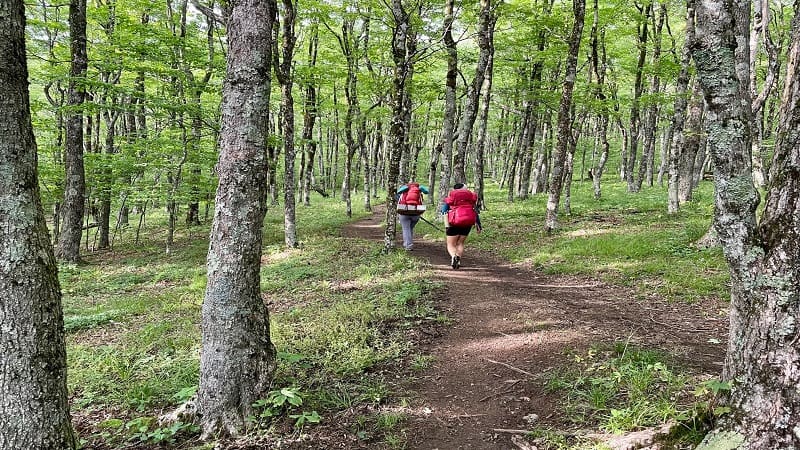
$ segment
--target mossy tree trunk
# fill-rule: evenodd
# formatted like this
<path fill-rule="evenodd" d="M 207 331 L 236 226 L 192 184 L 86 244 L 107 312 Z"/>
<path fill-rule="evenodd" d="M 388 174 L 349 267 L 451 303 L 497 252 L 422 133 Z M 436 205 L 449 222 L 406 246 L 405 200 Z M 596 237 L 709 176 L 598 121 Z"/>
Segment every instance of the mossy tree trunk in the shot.
<path fill-rule="evenodd" d="M 31 122 L 25 42 L 24 3 L 20 0 L 0 0 L 0 136 L 0 265 L 0 394 L 0 448 L 41 450 L 58 449 L 75 449 L 76 443 L 70 421 L 66 382 L 66 352 L 60 290 L 56 264 L 40 199 L 37 169 L 37 151 Z"/>
<path fill-rule="evenodd" d="M 396 209 L 397 201 L 394 194 L 397 189 L 401 155 L 408 150 L 409 144 L 407 131 L 410 126 L 410 98 L 409 89 L 413 72 L 413 58 L 416 52 L 416 36 L 412 28 L 410 14 L 406 9 L 403 0 L 393 0 L 390 5 L 393 22 L 392 52 L 394 64 L 392 99 L 393 116 L 389 134 L 389 158 L 387 170 L 386 188 L 387 192 L 386 228 L 384 235 L 384 251 L 388 252 L 394 249 L 395 243 L 397 214 Z"/>
<path fill-rule="evenodd" d="M 85 79 L 88 63 L 86 44 L 86 0 L 70 0 L 69 15 L 71 54 L 70 79 L 68 90 L 68 104 L 70 108 L 66 121 L 65 158 L 65 181 L 64 200 L 61 210 L 63 214 L 57 249 L 58 256 L 66 261 L 75 263 L 80 261 L 80 246 L 82 234 L 82 224 L 85 205 L 85 181 L 83 135 L 83 114 L 81 110 L 85 97 Z"/>
<path fill-rule="evenodd" d="M 263 220 L 267 207 L 267 148 L 271 66 L 276 3 L 271 0 L 233 0 L 229 5 L 227 71 L 223 92 L 220 155 L 217 167 L 219 179 L 207 263 L 208 281 L 202 308 L 202 348 L 200 362 L 200 384 L 198 392 L 198 409 L 204 436 L 238 435 L 247 427 L 249 418 L 255 415 L 253 403 L 267 396 L 276 364 L 274 347 L 270 340 L 269 313 L 260 293 L 260 276 Z"/>
<path fill-rule="evenodd" d="M 707 128 L 709 149 L 715 168 L 715 224 L 731 274 L 730 339 L 722 378 L 731 383 L 732 389 L 725 400 L 732 411 L 718 420 L 716 430 L 726 432 L 710 434 L 707 444 L 723 437 L 744 449 L 800 448 L 800 350 L 800 298 L 796 292 L 800 280 L 800 84 L 800 15 L 794 18 L 775 149 L 763 215 L 758 223 L 756 213 L 760 198 L 753 182 L 751 151 L 752 128 L 751 105 L 747 77 L 742 75 L 741 67 L 747 67 L 747 19 L 750 15 L 749 3 L 720 0 L 700 0 L 697 5 L 696 23 L 697 34 L 691 48 L 708 106 Z M 800 11 L 800 1 L 795 1 L 795 11 Z"/>
<path fill-rule="evenodd" d="M 569 41 L 569 47 L 566 65 L 566 74 L 561 97 L 558 115 L 558 128 L 557 143 L 553 160 L 549 193 L 546 210 L 545 229 L 551 231 L 557 228 L 557 213 L 562 192 L 563 180 L 565 172 L 565 163 L 570 146 L 570 142 L 573 138 L 572 129 L 572 101 L 577 69 L 577 61 L 584 24 L 585 8 L 585 0 L 573 0 L 573 8 L 574 22 Z"/>

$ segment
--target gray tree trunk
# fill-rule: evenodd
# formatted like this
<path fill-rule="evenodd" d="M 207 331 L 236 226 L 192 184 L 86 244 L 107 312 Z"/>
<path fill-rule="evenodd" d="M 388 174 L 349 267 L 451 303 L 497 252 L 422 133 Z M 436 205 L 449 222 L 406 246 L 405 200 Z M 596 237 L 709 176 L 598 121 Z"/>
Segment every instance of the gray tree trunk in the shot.
<path fill-rule="evenodd" d="M 599 7 L 598 0 L 594 0 L 593 17 L 593 21 L 591 33 L 591 56 L 592 64 L 597 80 L 597 86 L 595 94 L 596 98 L 602 103 L 602 109 L 598 121 L 599 138 L 601 148 L 599 157 L 591 172 L 593 185 L 594 199 L 601 199 L 601 181 L 603 172 L 608 159 L 610 147 L 608 140 L 609 110 L 606 103 L 607 97 L 604 90 L 607 64 L 605 41 L 605 32 L 598 30 L 599 22 Z M 600 55 L 602 52 L 602 60 Z"/>
<path fill-rule="evenodd" d="M 37 169 L 37 151 L 31 121 L 25 41 L 24 3 L 20 0 L 1 0 L 0 5 L 0 138 L 0 248 L 0 347 L 2 351 L 0 367 L 0 448 L 43 450 L 77 448 L 70 420 L 66 381 L 66 353 L 60 290 L 56 264 L 40 199 Z"/>
<path fill-rule="evenodd" d="M 700 89 L 700 85 L 696 82 L 688 104 L 688 114 L 684 128 L 684 144 L 680 154 L 679 164 L 678 187 L 678 198 L 680 203 L 684 203 L 692 200 L 693 191 L 695 184 L 696 162 L 703 139 L 704 132 L 702 128 L 703 121 L 704 103 Z M 700 166 L 704 161 L 700 161 Z"/>
<path fill-rule="evenodd" d="M 457 77 L 458 73 L 456 44 L 452 36 L 453 10 L 454 0 L 445 0 L 444 30 L 443 38 L 447 54 L 448 69 L 446 74 L 444 115 L 441 136 L 441 145 L 440 172 L 438 194 L 439 199 L 438 206 L 441 207 L 451 185 L 453 152 L 453 136 L 455 124 L 456 108 L 455 101 Z"/>
<path fill-rule="evenodd" d="M 305 150 L 305 165 L 302 169 L 302 199 L 304 206 L 310 206 L 310 193 L 312 189 L 314 164 L 317 147 L 317 141 L 314 140 L 313 133 L 318 112 L 317 88 L 313 79 L 306 82 L 305 90 L 304 109 L 304 117 L 302 137 Z M 316 21 L 311 28 L 311 35 L 309 39 L 308 56 L 308 67 L 315 68 L 319 43 L 318 28 Z"/>
<path fill-rule="evenodd" d="M 730 334 L 722 379 L 731 383 L 732 388 L 725 401 L 732 411 L 718 420 L 716 431 L 708 436 L 700 448 L 712 448 L 724 440 L 732 448 L 751 449 L 800 448 L 800 368 L 800 348 L 798 344 L 798 324 L 800 320 L 800 298 L 797 294 L 800 276 L 800 122 L 800 15 L 795 15 L 792 24 L 792 35 L 774 155 L 764 210 L 759 223 L 756 214 L 760 198 L 752 179 L 750 100 L 747 77 L 742 77 L 742 66 L 747 67 L 747 20 L 749 16 L 749 3 L 717 0 L 700 0 L 697 6 L 697 37 L 692 45 L 692 54 L 708 104 L 708 147 L 715 169 L 715 225 L 731 274 Z M 800 1 L 794 1 L 794 10 L 800 12 Z"/>
<path fill-rule="evenodd" d="M 638 177 L 636 183 L 638 192 L 645 181 L 649 187 L 653 185 L 653 173 L 656 138 L 656 132 L 658 127 L 660 106 L 656 101 L 651 100 L 651 103 L 646 110 L 643 134 L 644 135 L 642 157 L 639 169 Z M 663 27 L 667 14 L 667 7 L 665 3 L 661 3 L 659 10 L 658 19 L 656 19 L 655 14 L 651 15 L 653 30 L 653 52 L 651 60 L 653 66 L 657 66 L 661 57 L 661 40 Z M 652 77 L 650 91 L 650 96 L 657 97 L 661 90 L 661 79 L 657 72 Z"/>
<path fill-rule="evenodd" d="M 76 263 L 80 261 L 80 246 L 82 234 L 82 224 L 85 205 L 85 182 L 83 136 L 83 115 L 81 107 L 84 103 L 85 93 L 84 76 L 85 78 L 88 62 L 86 46 L 86 0 L 70 0 L 69 16 L 71 52 L 70 78 L 67 103 L 70 108 L 66 121 L 65 158 L 65 181 L 64 200 L 61 209 L 63 215 L 56 254 L 62 259 L 69 262 Z"/>
<path fill-rule="evenodd" d="M 690 45 L 694 37 L 694 0 L 687 0 L 686 31 L 686 38 L 681 55 L 681 67 L 676 86 L 676 94 L 672 124 L 673 133 L 670 147 L 669 164 L 668 201 L 667 210 L 669 214 L 677 214 L 680 206 L 679 187 L 679 180 L 690 174 L 681 170 L 680 164 L 685 143 L 684 130 L 687 120 L 686 115 L 688 102 L 691 58 Z"/>
<path fill-rule="evenodd" d="M 255 401 L 266 397 L 276 365 L 274 347 L 270 340 L 269 313 L 260 294 L 260 266 L 263 220 L 267 205 L 267 149 L 272 38 L 276 4 L 270 0 L 234 0 L 229 4 L 227 74 L 223 89 L 221 145 L 217 168 L 219 179 L 207 263 L 208 281 L 202 308 L 202 348 L 200 360 L 200 384 L 198 392 L 198 412 L 205 437 L 240 434 L 247 426 L 249 418 L 256 414 L 252 406 Z"/>
<path fill-rule="evenodd" d="M 565 166 L 565 162 L 572 137 L 570 114 L 577 67 L 577 61 L 584 24 L 585 6 L 585 0 L 573 0 L 573 6 L 574 22 L 569 41 L 569 47 L 566 66 L 566 73 L 558 115 L 558 131 L 557 142 L 551 174 L 551 178 L 546 213 L 545 230 L 549 232 L 557 228 L 557 213 L 562 189 Z"/>
<path fill-rule="evenodd" d="M 750 36 L 750 92 L 752 99 L 752 107 L 755 129 L 753 135 L 752 151 L 754 183 L 759 187 L 766 187 L 765 169 L 763 163 L 762 147 L 765 136 L 764 125 L 764 106 L 775 85 L 780 65 L 779 57 L 779 49 L 773 41 L 769 28 L 770 18 L 770 9 L 768 0 L 753 0 L 753 15 L 754 21 Z M 767 72 L 761 92 L 759 92 L 756 66 L 759 40 L 762 38 L 768 59 Z"/>
<path fill-rule="evenodd" d="M 410 95 L 408 90 L 413 72 L 413 58 L 416 52 L 416 36 L 411 26 L 411 19 L 409 14 L 406 10 L 402 0 L 392 0 L 391 7 L 391 13 L 394 18 L 392 44 L 392 52 L 394 64 L 392 100 L 393 115 L 389 135 L 389 150 L 390 154 L 387 170 L 386 188 L 387 194 L 386 227 L 384 237 L 384 251 L 388 252 L 394 249 L 395 243 L 397 214 L 395 192 L 397 188 L 401 155 L 407 152 L 409 144 L 407 131 L 410 126 L 410 113 L 407 109 L 410 104 Z"/>
<path fill-rule="evenodd" d="M 482 100 L 478 118 L 479 124 L 475 149 L 474 185 L 478 198 L 477 207 L 479 211 L 485 209 L 484 196 L 484 182 L 485 150 L 490 103 L 492 83 L 494 56 L 494 46 L 493 41 L 495 25 L 497 19 L 497 15 L 493 14 L 489 23 L 487 45 L 488 45 L 489 59 L 484 78 Z"/>
<path fill-rule="evenodd" d="M 638 154 L 639 143 L 641 132 L 641 97 L 643 93 L 644 83 L 644 66 L 646 61 L 648 32 L 648 22 L 652 9 L 652 3 L 648 3 L 643 6 L 637 3 L 636 6 L 640 13 L 640 23 L 637 27 L 637 45 L 639 49 L 634 87 L 634 96 L 632 102 L 630 117 L 629 144 L 627 148 L 627 152 L 623 152 L 623 159 L 625 179 L 627 183 L 629 192 L 638 192 L 638 187 L 635 180 L 634 172 Z"/>
<path fill-rule="evenodd" d="M 280 62 L 277 48 L 274 52 L 276 77 L 281 85 L 281 109 L 284 156 L 284 222 L 285 244 L 288 248 L 294 248 L 298 246 L 296 221 L 295 178 L 295 170 L 296 148 L 294 143 L 295 129 L 293 90 L 293 73 L 292 62 L 296 38 L 294 29 L 296 12 L 294 0 L 282 0 L 282 19 L 281 36 L 282 40 Z"/>
<path fill-rule="evenodd" d="M 466 97 L 458 130 L 458 137 L 456 155 L 454 161 L 453 174 L 456 182 L 467 183 L 466 169 L 467 152 L 473 132 L 473 128 L 477 115 L 479 104 L 479 98 L 490 57 L 489 48 L 490 31 L 489 30 L 492 19 L 492 11 L 491 0 L 480 0 L 480 8 L 477 39 L 480 50 L 476 67 L 475 75 L 471 83 L 467 88 Z"/>

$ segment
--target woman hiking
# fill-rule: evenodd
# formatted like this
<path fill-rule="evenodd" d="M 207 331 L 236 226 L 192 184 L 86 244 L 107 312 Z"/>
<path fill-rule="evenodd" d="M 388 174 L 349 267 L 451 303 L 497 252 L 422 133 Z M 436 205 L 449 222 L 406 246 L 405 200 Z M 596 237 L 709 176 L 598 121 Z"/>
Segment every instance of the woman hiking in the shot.
<path fill-rule="evenodd" d="M 447 213 L 447 221 L 448 225 L 445 230 L 447 243 L 447 249 L 451 259 L 451 267 L 454 269 L 459 269 L 464 251 L 464 245 L 473 225 L 476 225 L 476 232 L 480 233 L 482 229 L 479 217 L 475 209 L 478 199 L 477 194 L 467 189 L 463 183 L 456 183 L 445 199 L 442 208 L 442 214 Z"/>

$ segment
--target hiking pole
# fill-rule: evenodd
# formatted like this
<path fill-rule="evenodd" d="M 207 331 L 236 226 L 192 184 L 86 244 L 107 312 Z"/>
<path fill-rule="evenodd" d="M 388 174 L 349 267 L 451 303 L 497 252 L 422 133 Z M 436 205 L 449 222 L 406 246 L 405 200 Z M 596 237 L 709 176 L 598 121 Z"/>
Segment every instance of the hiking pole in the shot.
<path fill-rule="evenodd" d="M 420 219 L 427 223 L 431 226 L 437 230 L 441 232 L 443 232 L 445 231 L 438 227 L 437 226 L 420 215 Z"/>

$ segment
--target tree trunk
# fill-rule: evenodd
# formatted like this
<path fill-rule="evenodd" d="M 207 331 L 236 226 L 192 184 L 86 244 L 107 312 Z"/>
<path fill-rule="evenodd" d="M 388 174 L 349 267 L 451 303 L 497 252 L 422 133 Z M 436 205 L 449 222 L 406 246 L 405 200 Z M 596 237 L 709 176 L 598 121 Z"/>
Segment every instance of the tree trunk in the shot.
<path fill-rule="evenodd" d="M 268 311 L 260 294 L 260 277 L 263 219 L 266 211 L 267 173 L 266 148 L 269 107 L 272 31 L 277 8 L 273 0 L 234 0 L 229 4 L 227 74 L 223 88 L 222 125 L 219 161 L 217 165 L 219 180 L 207 263 L 208 281 L 202 308 L 202 347 L 200 361 L 200 384 L 198 392 L 198 409 L 204 436 L 208 438 L 218 434 L 239 435 L 256 413 L 252 405 L 259 399 L 266 398 L 276 365 L 275 349 L 270 340 Z"/>
<path fill-rule="evenodd" d="M 301 168 L 302 172 L 301 176 L 303 185 L 302 192 L 302 200 L 304 206 L 310 206 L 310 194 L 314 180 L 313 174 L 315 158 L 317 147 L 317 141 L 314 140 L 313 133 L 318 112 L 317 88 L 313 79 L 306 82 L 304 106 L 304 116 L 302 137 L 305 151 L 305 165 Z M 318 44 L 319 46 L 318 24 L 315 22 L 312 26 L 308 50 L 308 66 L 312 68 L 316 67 Z"/>
<path fill-rule="evenodd" d="M 493 20 L 491 0 L 480 0 L 480 8 L 477 39 L 480 50 L 476 67 L 475 75 L 467 90 L 465 103 L 463 109 L 458 131 L 457 151 L 454 162 L 453 173 L 455 182 L 467 183 L 466 170 L 467 151 L 473 132 L 473 128 L 477 115 L 479 103 L 479 98 L 490 57 L 489 51 L 490 47 L 489 41 L 490 37 L 490 24 Z"/>
<path fill-rule="evenodd" d="M 494 30 L 498 15 L 492 14 L 487 30 L 488 36 L 486 42 L 489 58 L 485 73 L 483 88 L 482 100 L 478 120 L 479 126 L 475 151 L 474 184 L 475 190 L 478 196 L 477 208 L 479 212 L 485 208 L 484 193 L 484 179 L 485 151 L 490 103 L 492 85 L 494 54 Z"/>
<path fill-rule="evenodd" d="M 80 248 L 85 200 L 85 183 L 83 133 L 83 118 L 82 107 L 85 96 L 85 87 L 83 79 L 86 75 L 88 60 L 86 46 L 86 0 L 70 0 L 69 16 L 71 52 L 70 81 L 68 91 L 68 106 L 70 107 L 66 122 L 65 159 L 65 180 L 64 201 L 61 208 L 63 216 L 61 223 L 62 227 L 56 252 L 59 257 L 68 262 L 76 263 L 80 261 Z"/>
<path fill-rule="evenodd" d="M 800 135 L 800 108 L 798 83 L 800 79 L 800 17 L 796 14 L 792 22 L 792 41 L 789 53 L 774 156 L 764 210 L 760 222 L 756 224 L 759 196 L 752 179 L 750 94 L 746 76 L 743 80 L 739 68 L 746 64 L 747 29 L 743 29 L 749 18 L 749 3 L 702 0 L 697 5 L 697 38 L 691 47 L 710 112 L 707 117 L 708 145 L 715 166 L 715 224 L 731 274 L 730 335 L 722 378 L 733 386 L 725 401 L 732 411 L 719 419 L 715 433 L 709 434 L 699 448 L 710 448 L 724 440 L 729 448 L 754 449 L 800 448 L 800 391 L 800 349 L 797 344 L 800 309 L 797 287 L 800 283 L 800 249 L 798 231 L 800 227 Z M 800 1 L 794 1 L 794 11 L 800 11 Z"/>
<path fill-rule="evenodd" d="M 558 133 L 553 165 L 551 173 L 551 179 L 546 212 L 545 230 L 549 232 L 557 228 L 557 214 L 562 188 L 566 158 L 572 137 L 570 114 L 572 106 L 572 100 L 577 68 L 577 62 L 584 23 L 585 7 L 585 0 L 573 0 L 573 6 L 574 22 L 569 41 L 569 47 L 566 65 L 566 73 L 558 115 Z"/>
<path fill-rule="evenodd" d="M 648 22 L 652 9 L 652 3 L 648 3 L 643 6 L 637 3 L 636 6 L 640 12 L 640 18 L 641 22 L 637 26 L 637 45 L 639 50 L 634 87 L 634 96 L 632 103 L 630 116 L 629 143 L 626 154 L 623 158 L 623 163 L 625 166 L 625 179 L 627 183 L 629 192 L 637 192 L 638 188 L 634 177 L 634 173 L 637 157 L 639 142 L 641 131 L 641 107 L 640 102 L 643 91 L 644 79 L 644 67 L 646 59 L 648 34 Z"/>
<path fill-rule="evenodd" d="M 668 203 L 667 208 L 668 214 L 677 214 L 679 210 L 680 200 L 679 180 L 691 174 L 681 169 L 680 164 L 684 159 L 683 152 L 685 143 L 684 130 L 687 120 L 686 116 L 688 100 L 690 75 L 689 71 L 691 60 L 690 45 L 694 37 L 694 0 L 687 0 L 686 29 L 686 37 L 681 56 L 681 69 L 677 79 L 676 94 L 672 124 L 673 133 L 670 148 L 669 163 Z"/>
<path fill-rule="evenodd" d="M 453 147 L 453 136 L 455 124 L 456 107 L 455 101 L 457 77 L 458 73 L 457 60 L 457 47 L 452 35 L 453 14 L 454 0 L 445 0 L 444 30 L 444 41 L 447 54 L 448 69 L 446 75 L 444 115 L 441 136 L 441 162 L 438 193 L 439 200 L 436 208 L 443 206 L 443 201 L 450 189 L 452 173 Z"/>
<path fill-rule="evenodd" d="M 703 132 L 702 128 L 704 107 L 704 103 L 699 83 L 695 83 L 688 106 L 688 115 L 684 129 L 684 143 L 683 148 L 680 153 L 678 183 L 678 198 L 680 203 L 684 203 L 692 200 L 695 176 L 695 168 L 697 156 L 700 151 L 701 143 L 703 139 Z"/>
<path fill-rule="evenodd" d="M 280 57 L 276 47 L 273 51 L 274 65 L 277 80 L 281 86 L 281 121 L 283 136 L 284 170 L 284 222 L 285 244 L 288 248 L 294 248 L 298 246 L 298 241 L 296 225 L 295 170 L 296 149 L 294 142 L 295 130 L 294 103 L 292 91 L 293 87 L 293 74 L 292 61 L 296 39 L 294 27 L 296 14 L 295 0 L 282 0 L 283 7 L 281 11 L 283 14 L 281 32 L 282 41 Z"/>
<path fill-rule="evenodd" d="M 384 251 L 388 252 L 394 249 L 395 243 L 397 214 L 395 192 L 397 188 L 401 155 L 406 152 L 409 145 L 407 141 L 410 115 L 410 111 L 406 111 L 410 103 L 408 90 L 413 72 L 413 58 L 416 52 L 416 37 L 411 27 L 411 19 L 403 4 L 403 0 L 392 0 L 391 11 L 394 21 L 393 25 L 392 50 L 394 66 L 392 100 L 393 112 L 392 122 L 389 134 L 389 149 L 390 153 L 387 178 L 385 187 L 387 191 L 386 206 L 386 227 L 384 237 Z"/>
<path fill-rule="evenodd" d="M 31 121 L 25 41 L 24 3 L 19 0 L 2 0 L 0 4 L 0 134 L 0 218 L 0 318 L 0 347 L 3 353 L 0 368 L 0 449 L 75 449 L 77 443 L 71 426 L 66 382 L 66 353 L 61 298 L 56 264 L 40 198 L 37 170 L 37 151 Z M 73 12 L 80 16 L 80 5 Z"/>
<path fill-rule="evenodd" d="M 605 41 L 605 32 L 598 30 L 599 22 L 599 7 L 598 0 L 594 0 L 593 18 L 593 22 L 591 34 L 591 56 L 592 64 L 597 80 L 597 87 L 595 93 L 595 97 L 602 103 L 601 112 L 598 119 L 599 138 L 601 147 L 600 155 L 591 171 L 594 195 L 595 199 L 601 199 L 601 180 L 604 169 L 608 159 L 610 147 L 608 140 L 609 113 L 606 101 L 607 98 L 604 89 L 607 64 Z"/>
<path fill-rule="evenodd" d="M 656 133 L 658 126 L 659 110 L 660 112 L 659 104 L 653 99 L 647 109 L 645 120 L 642 159 L 637 180 L 637 191 L 641 189 L 642 184 L 646 182 L 648 186 L 653 186 L 653 170 L 655 153 Z M 651 15 L 653 30 L 653 44 L 652 65 L 657 66 L 661 57 L 661 38 L 663 26 L 667 15 L 667 7 L 665 3 L 662 3 L 659 10 L 658 19 L 655 18 L 655 14 Z M 657 72 L 652 75 L 650 94 L 653 98 L 657 97 L 661 89 L 661 79 Z"/>

